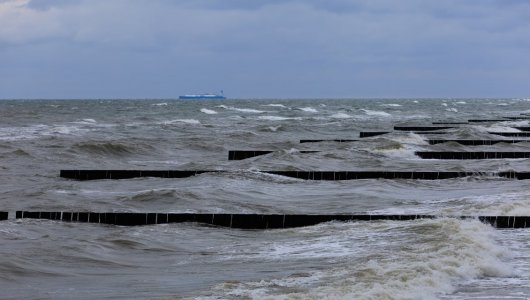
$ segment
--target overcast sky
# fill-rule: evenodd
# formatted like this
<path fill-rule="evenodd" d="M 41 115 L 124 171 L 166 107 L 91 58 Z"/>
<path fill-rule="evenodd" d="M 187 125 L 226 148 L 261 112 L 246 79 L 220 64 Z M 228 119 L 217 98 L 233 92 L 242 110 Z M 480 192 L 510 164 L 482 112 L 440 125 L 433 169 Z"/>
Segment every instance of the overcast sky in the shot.
<path fill-rule="evenodd" d="M 235 98 L 390 97 L 530 97 L 530 1 L 522 0 L 271 0 L 188 0 L 0 0 L 0 98 L 174 98 L 187 93 L 224 91 L 227 96 Z"/>

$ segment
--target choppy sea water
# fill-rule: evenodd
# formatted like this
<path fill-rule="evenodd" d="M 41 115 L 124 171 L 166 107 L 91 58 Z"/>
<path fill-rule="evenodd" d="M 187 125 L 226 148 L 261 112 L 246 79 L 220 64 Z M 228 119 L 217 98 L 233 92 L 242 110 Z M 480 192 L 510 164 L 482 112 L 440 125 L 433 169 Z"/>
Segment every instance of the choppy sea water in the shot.
<path fill-rule="evenodd" d="M 307 181 L 260 173 L 259 170 L 318 170 L 341 171 L 365 170 L 426 171 L 530 171 L 529 159 L 475 160 L 421 160 L 413 151 L 529 151 L 530 143 L 501 143 L 490 146 L 464 146 L 454 143 L 429 145 L 426 139 L 516 139 L 489 134 L 493 131 L 516 132 L 512 127 L 529 125 L 527 120 L 461 125 L 440 136 L 398 132 L 350 143 L 299 143 L 300 139 L 357 139 L 360 131 L 391 131 L 394 125 L 428 125 L 437 121 L 457 122 L 472 119 L 492 119 L 530 112 L 529 99 L 436 99 L 296 100 L 258 100 L 192 101 L 166 100 L 64 100 L 0 101 L 0 210 L 10 212 L 11 220 L 0 222 L 0 290 L 2 299 L 179 299 L 183 298 L 216 299 L 500 299 L 530 299 L 530 230 L 498 230 L 477 221 L 448 218 L 395 222 L 331 222 L 303 228 L 275 230 L 236 230 L 189 223 L 127 227 L 12 218 L 15 210 L 123 212 L 276 213 L 325 213 L 469 215 L 530 215 L 530 191 L 526 180 L 519 181 L 487 175 L 435 181 L 401 180 Z M 232 171 L 177 179 L 145 178 L 122 180 L 77 181 L 59 178 L 59 169 L 159 169 L 192 170 L 215 169 Z M 228 150 L 278 150 L 270 154 L 239 161 L 228 161 Z M 300 150 L 321 150 L 317 153 L 300 153 Z"/>

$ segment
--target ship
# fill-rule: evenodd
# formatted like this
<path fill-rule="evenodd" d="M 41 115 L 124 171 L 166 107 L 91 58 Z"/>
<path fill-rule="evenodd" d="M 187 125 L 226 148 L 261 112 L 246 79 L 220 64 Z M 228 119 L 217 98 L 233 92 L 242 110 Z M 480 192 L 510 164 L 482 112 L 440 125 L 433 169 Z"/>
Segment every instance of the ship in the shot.
<path fill-rule="evenodd" d="M 179 99 L 183 100 L 196 99 L 226 99 L 226 98 L 221 90 L 219 94 L 206 93 L 204 94 L 190 94 L 179 96 Z"/>

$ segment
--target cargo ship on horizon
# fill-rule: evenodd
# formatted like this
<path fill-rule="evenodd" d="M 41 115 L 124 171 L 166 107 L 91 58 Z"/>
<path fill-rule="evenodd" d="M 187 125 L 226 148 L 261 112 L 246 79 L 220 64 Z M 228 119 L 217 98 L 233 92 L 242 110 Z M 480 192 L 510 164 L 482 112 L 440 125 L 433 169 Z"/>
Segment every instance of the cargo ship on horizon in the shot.
<path fill-rule="evenodd" d="M 179 99 L 183 100 L 196 99 L 226 99 L 226 98 L 223 93 L 223 91 L 222 91 L 218 94 L 207 93 L 203 94 L 188 94 L 180 96 L 179 95 Z"/>

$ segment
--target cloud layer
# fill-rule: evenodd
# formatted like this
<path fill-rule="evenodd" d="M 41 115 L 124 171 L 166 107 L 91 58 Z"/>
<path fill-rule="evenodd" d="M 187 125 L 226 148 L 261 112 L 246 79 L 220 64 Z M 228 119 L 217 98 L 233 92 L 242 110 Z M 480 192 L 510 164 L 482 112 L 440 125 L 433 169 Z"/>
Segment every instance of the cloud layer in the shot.
<path fill-rule="evenodd" d="M 154 97 L 171 98 L 183 93 L 224 90 L 232 97 L 495 97 L 529 96 L 530 92 L 527 82 L 530 74 L 530 3 L 526 1 L 502 0 L 473 1 L 469 0 L 429 1 L 412 0 L 252 1 L 196 0 L 192 1 L 148 0 L 0 0 L 0 98 L 77 98 Z"/>

